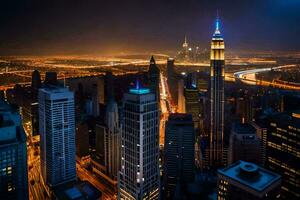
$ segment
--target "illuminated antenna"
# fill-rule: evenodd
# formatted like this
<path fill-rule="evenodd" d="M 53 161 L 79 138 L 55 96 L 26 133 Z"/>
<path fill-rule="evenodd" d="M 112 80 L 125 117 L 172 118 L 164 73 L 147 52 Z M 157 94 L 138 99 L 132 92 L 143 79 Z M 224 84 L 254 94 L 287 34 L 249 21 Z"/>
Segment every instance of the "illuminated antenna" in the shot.
<path fill-rule="evenodd" d="M 138 79 L 136 81 L 136 89 L 139 90 L 140 88 L 140 83 Z"/>
<path fill-rule="evenodd" d="M 215 34 L 220 34 L 220 23 L 219 16 L 219 12 L 217 9 L 217 14 L 215 26 Z"/>

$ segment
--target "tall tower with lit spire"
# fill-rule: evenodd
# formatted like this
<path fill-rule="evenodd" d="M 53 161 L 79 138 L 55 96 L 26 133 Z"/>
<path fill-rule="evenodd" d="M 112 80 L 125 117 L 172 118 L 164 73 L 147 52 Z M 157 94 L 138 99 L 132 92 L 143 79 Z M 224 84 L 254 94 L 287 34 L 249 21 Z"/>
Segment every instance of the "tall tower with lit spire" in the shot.
<path fill-rule="evenodd" d="M 210 100 L 211 104 L 210 111 L 210 140 L 209 163 L 211 167 L 216 167 L 222 165 L 223 153 L 224 124 L 224 81 L 225 75 L 224 68 L 225 64 L 224 51 L 225 50 L 224 41 L 220 31 L 220 22 L 217 16 L 215 27 L 215 31 L 212 38 L 211 45 L 211 49 L 210 58 L 211 62 L 210 73 L 211 82 L 210 89 Z"/>
<path fill-rule="evenodd" d="M 187 49 L 188 48 L 187 37 L 185 34 L 185 39 L 183 45 L 182 44 L 183 49 Z"/>
<path fill-rule="evenodd" d="M 145 199 L 158 200 L 159 198 L 160 179 L 159 170 L 159 116 L 158 103 L 154 93 L 151 93 L 150 89 L 141 87 L 138 81 L 136 83 L 136 87 L 129 90 L 129 92 L 124 94 L 123 103 L 123 112 L 121 140 L 121 168 L 119 173 L 118 186 L 119 184 L 118 199 L 131 200 L 140 200 Z"/>
<path fill-rule="evenodd" d="M 187 41 L 187 37 L 185 34 L 185 39 L 183 45 L 182 46 L 183 50 L 182 50 L 184 55 L 184 59 L 187 60 L 189 56 L 189 46 Z"/>

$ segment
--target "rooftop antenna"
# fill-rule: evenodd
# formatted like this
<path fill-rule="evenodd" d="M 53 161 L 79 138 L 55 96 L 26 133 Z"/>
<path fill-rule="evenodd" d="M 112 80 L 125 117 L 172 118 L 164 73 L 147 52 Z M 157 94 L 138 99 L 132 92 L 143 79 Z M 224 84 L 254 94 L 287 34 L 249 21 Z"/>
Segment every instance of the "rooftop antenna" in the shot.
<path fill-rule="evenodd" d="M 220 23 L 219 16 L 219 12 L 217 9 L 217 13 L 215 27 L 215 33 L 213 34 L 220 34 Z"/>
<path fill-rule="evenodd" d="M 216 23 L 216 30 L 219 30 L 219 10 L 217 9 Z"/>
<path fill-rule="evenodd" d="M 140 83 L 138 79 L 136 81 L 136 89 L 139 90 L 140 88 Z"/>

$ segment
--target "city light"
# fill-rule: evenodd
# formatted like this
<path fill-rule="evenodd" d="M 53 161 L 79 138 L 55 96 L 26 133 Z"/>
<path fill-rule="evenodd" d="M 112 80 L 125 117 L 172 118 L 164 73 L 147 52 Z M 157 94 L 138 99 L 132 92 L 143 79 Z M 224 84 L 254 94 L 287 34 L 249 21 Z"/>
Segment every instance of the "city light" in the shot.
<path fill-rule="evenodd" d="M 30 1 L 23 3 L 12 1 L 3 2 L 0 20 L 1 37 L 0 52 L 0 199 L 33 200 L 69 200 L 73 199 L 88 200 L 124 200 L 213 199 L 282 200 L 300 199 L 299 181 L 300 145 L 300 49 L 299 36 L 300 4 L 288 0 L 284 3 L 275 1 L 254 1 L 250 4 L 244 1 L 183 1 L 165 2 L 155 0 L 146 2 L 136 1 L 40 2 Z"/>

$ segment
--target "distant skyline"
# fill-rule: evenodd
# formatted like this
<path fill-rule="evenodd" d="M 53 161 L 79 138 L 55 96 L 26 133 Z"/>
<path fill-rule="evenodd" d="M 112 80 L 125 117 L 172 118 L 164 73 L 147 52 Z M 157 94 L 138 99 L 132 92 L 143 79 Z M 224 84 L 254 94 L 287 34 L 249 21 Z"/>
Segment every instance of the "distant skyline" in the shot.
<path fill-rule="evenodd" d="M 222 32 L 226 41 L 226 50 L 235 51 L 241 50 L 246 51 L 262 50 L 267 51 L 300 51 L 300 28 L 299 24 L 300 18 L 300 0 L 294 0 L 182 0 L 154 0 L 150 1 L 142 0 L 118 1 L 88 0 L 10 0 L 1 3 L 0 12 L 0 55 L 33 55 L 104 54 L 159 52 L 175 52 L 180 49 L 186 33 L 188 37 L 188 42 L 198 46 L 202 49 L 209 49 L 210 41 L 214 28 L 214 21 L 218 10 L 220 15 Z"/>

